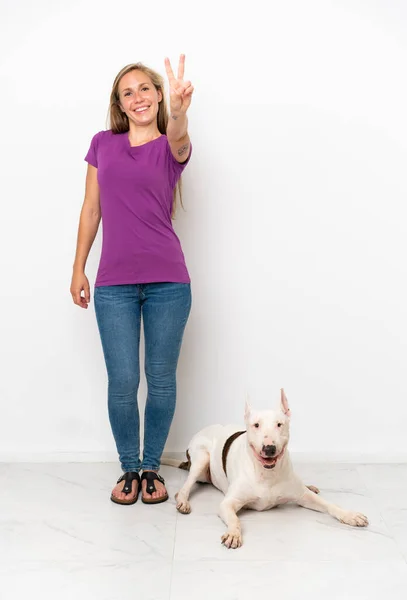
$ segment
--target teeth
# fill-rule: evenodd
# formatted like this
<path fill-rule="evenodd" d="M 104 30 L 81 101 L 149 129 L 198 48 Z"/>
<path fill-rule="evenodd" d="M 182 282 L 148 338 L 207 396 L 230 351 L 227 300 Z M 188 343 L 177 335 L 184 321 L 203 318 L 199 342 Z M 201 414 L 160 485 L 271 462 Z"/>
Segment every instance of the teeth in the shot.
<path fill-rule="evenodd" d="M 135 113 L 136 112 L 143 112 L 148 109 L 148 107 L 144 107 L 139 109 L 136 109 Z"/>

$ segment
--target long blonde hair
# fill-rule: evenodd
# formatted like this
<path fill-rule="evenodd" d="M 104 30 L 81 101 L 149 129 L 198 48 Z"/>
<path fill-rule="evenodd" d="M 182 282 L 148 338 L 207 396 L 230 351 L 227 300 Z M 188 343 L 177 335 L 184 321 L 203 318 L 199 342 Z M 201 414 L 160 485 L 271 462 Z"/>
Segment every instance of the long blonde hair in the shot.
<path fill-rule="evenodd" d="M 114 134 L 124 133 L 129 131 L 129 121 L 127 115 L 123 113 L 120 107 L 119 88 L 119 84 L 122 77 L 133 70 L 137 70 L 141 71 L 149 77 L 157 92 L 161 92 L 162 99 L 159 103 L 157 118 L 157 127 L 161 134 L 166 134 L 169 117 L 166 98 L 164 91 L 164 81 L 161 75 L 146 66 L 140 62 L 127 65 L 117 74 L 113 84 L 110 99 L 108 121 L 108 125 Z M 183 208 L 182 193 L 182 183 L 181 178 L 178 181 L 173 193 L 173 201 L 171 215 L 175 219 L 177 191 L 179 195 L 181 205 Z"/>

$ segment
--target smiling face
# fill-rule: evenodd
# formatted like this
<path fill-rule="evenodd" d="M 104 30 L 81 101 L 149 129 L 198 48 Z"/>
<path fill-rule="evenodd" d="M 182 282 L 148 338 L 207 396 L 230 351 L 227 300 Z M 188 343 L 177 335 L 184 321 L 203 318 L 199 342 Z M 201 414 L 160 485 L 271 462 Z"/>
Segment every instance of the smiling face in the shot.
<path fill-rule="evenodd" d="M 290 411 L 283 390 L 282 392 L 282 400 L 279 408 L 275 410 L 260 411 L 256 411 L 246 404 L 245 419 L 247 430 L 248 442 L 255 458 L 264 469 L 273 469 L 276 465 L 279 459 L 283 457 L 289 438 Z"/>
<path fill-rule="evenodd" d="M 125 113 L 129 120 L 137 126 L 147 126 L 156 121 L 159 107 L 159 103 L 162 99 L 162 92 L 156 89 L 148 75 L 140 70 L 132 70 L 122 77 L 119 83 L 118 87 L 119 105 L 121 110 Z"/>

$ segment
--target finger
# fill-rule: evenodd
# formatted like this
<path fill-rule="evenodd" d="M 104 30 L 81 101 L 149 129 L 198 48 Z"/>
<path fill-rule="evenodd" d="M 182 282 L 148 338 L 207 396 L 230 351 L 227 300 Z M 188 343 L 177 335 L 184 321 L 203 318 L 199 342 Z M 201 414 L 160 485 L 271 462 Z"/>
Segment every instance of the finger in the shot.
<path fill-rule="evenodd" d="M 191 96 L 194 90 L 194 88 L 191 84 L 191 86 L 187 87 L 183 94 L 183 96 Z"/>
<path fill-rule="evenodd" d="M 88 304 L 85 299 L 86 298 L 81 297 L 81 301 L 80 305 L 81 307 L 86 309 L 88 308 Z"/>
<path fill-rule="evenodd" d="M 178 92 L 183 96 L 188 88 L 192 87 L 192 86 L 191 82 L 187 81 L 189 82 L 178 82 L 177 87 Z"/>
<path fill-rule="evenodd" d="M 184 94 L 186 87 L 183 83 L 176 83 L 172 88 L 177 94 L 182 95 Z"/>
<path fill-rule="evenodd" d="M 81 296 L 80 297 L 80 301 L 79 306 L 83 307 L 81 308 L 86 308 L 88 307 L 88 303 L 85 297 Z"/>
<path fill-rule="evenodd" d="M 85 285 L 84 288 L 85 301 L 88 303 L 90 302 L 90 287 L 87 285 Z"/>
<path fill-rule="evenodd" d="M 189 108 L 192 100 L 192 96 L 190 95 L 184 95 L 182 98 L 182 112 L 185 113 Z"/>
<path fill-rule="evenodd" d="M 81 292 L 80 290 L 78 291 L 72 292 L 72 296 L 74 304 L 79 305 L 77 306 L 83 307 L 83 302 L 86 300 L 81 296 Z"/>
<path fill-rule="evenodd" d="M 175 82 L 175 77 L 173 72 L 172 69 L 170 62 L 168 58 L 165 58 L 165 65 L 167 76 L 171 84 L 174 80 Z"/>
<path fill-rule="evenodd" d="M 181 98 L 183 94 L 184 90 L 185 89 L 181 86 L 177 86 L 175 87 L 171 87 L 170 91 L 170 95 L 173 96 L 175 96 Z"/>
<path fill-rule="evenodd" d="M 185 58 L 185 54 L 181 54 L 180 57 L 178 69 L 178 79 L 180 79 L 182 80 L 184 76 Z"/>

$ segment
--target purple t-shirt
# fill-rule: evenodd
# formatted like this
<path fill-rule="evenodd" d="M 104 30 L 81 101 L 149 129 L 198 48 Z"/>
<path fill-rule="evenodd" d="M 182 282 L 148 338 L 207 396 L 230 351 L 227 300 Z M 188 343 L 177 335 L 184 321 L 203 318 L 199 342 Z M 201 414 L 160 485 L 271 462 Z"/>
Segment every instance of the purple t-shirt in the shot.
<path fill-rule="evenodd" d="M 111 130 L 98 132 L 93 138 L 85 160 L 98 169 L 97 175 L 99 186 L 103 233 L 102 251 L 95 286 L 160 282 L 190 283 L 190 280 L 180 242 L 172 226 L 171 213 L 174 188 L 189 159 L 181 164 L 176 161 L 172 154 L 165 134 L 143 145 L 132 148 L 127 133 L 113 134 Z"/>

